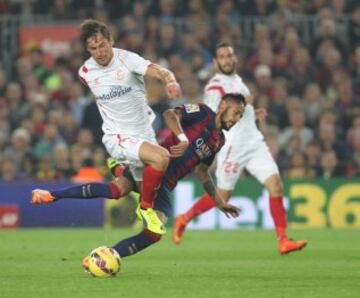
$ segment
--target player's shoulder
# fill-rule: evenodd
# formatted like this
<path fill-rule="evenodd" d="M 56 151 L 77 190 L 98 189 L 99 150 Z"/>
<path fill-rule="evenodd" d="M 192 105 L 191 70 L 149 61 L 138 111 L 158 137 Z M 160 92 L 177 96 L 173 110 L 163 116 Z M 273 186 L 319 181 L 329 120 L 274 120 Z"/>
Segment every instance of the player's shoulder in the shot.
<path fill-rule="evenodd" d="M 233 76 L 225 75 L 226 74 L 217 73 L 209 80 L 205 87 L 205 90 L 209 91 L 212 90 L 217 90 L 217 88 L 222 88 L 222 89 L 233 82 L 234 78 Z"/>
<path fill-rule="evenodd" d="M 79 76 L 84 78 L 87 77 L 100 69 L 98 65 L 92 57 L 90 57 L 82 64 L 78 71 Z"/>
<path fill-rule="evenodd" d="M 230 83 L 236 81 L 242 81 L 242 80 L 241 76 L 236 73 L 229 75 L 224 74 L 220 73 L 217 73 L 215 77 L 216 77 L 216 81 L 217 80 L 220 82 L 226 83 Z"/>
<path fill-rule="evenodd" d="M 114 55 L 116 55 L 116 58 L 121 60 L 123 63 L 127 63 L 131 62 L 135 59 L 137 59 L 141 56 L 140 55 L 134 52 L 128 50 L 116 48 L 114 48 Z"/>
<path fill-rule="evenodd" d="M 210 78 L 207 84 L 208 85 L 215 85 L 220 84 L 224 81 L 224 77 L 221 74 L 217 73 L 212 77 Z"/>

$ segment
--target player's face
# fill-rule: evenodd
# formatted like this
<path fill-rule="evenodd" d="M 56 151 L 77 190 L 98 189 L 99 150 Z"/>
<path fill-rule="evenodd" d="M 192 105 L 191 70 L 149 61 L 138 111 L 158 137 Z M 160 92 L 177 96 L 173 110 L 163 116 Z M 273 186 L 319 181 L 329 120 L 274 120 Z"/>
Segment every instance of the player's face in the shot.
<path fill-rule="evenodd" d="M 112 45 L 113 47 L 113 41 L 106 38 L 100 33 L 95 34 L 97 35 L 87 38 L 87 49 L 90 54 L 95 60 L 98 64 L 104 66 L 108 65 L 111 60 L 113 56 Z"/>
<path fill-rule="evenodd" d="M 238 103 L 231 100 L 226 101 L 226 106 L 222 114 L 221 121 L 221 128 L 225 130 L 230 130 L 241 118 L 244 112 L 245 107 L 244 104 Z"/>
<path fill-rule="evenodd" d="M 234 51 L 232 47 L 222 47 L 216 50 L 216 56 L 214 60 L 214 61 L 219 71 L 224 74 L 229 75 L 234 73 L 235 71 L 237 60 L 236 55 L 235 57 Z"/>

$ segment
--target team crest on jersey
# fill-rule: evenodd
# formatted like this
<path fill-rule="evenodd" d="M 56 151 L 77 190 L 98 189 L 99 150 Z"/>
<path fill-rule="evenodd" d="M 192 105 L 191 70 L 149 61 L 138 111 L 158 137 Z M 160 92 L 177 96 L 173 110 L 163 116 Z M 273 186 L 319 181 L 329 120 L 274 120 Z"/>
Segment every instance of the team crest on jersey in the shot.
<path fill-rule="evenodd" d="M 121 69 L 117 71 L 116 74 L 116 79 L 120 81 L 123 80 L 125 75 L 123 71 Z"/>
<path fill-rule="evenodd" d="M 201 111 L 200 110 L 200 109 L 199 105 L 195 104 L 185 104 L 184 106 L 187 113 L 192 113 Z"/>

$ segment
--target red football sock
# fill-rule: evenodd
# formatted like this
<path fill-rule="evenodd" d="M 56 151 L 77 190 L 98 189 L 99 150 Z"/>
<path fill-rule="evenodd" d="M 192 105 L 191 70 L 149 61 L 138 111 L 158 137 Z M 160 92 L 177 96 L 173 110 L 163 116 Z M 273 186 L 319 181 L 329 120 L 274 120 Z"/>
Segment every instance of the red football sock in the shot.
<path fill-rule="evenodd" d="M 111 192 L 111 198 L 119 199 L 121 194 L 121 190 L 120 190 L 118 185 L 113 182 L 112 182 L 108 184 Z"/>
<path fill-rule="evenodd" d="M 194 203 L 190 209 L 183 214 L 185 218 L 188 222 L 195 217 L 205 212 L 214 207 L 215 207 L 215 204 L 212 198 L 206 193 L 205 193 Z"/>
<path fill-rule="evenodd" d="M 160 186 L 161 180 L 164 175 L 165 171 L 160 171 L 150 166 L 146 166 L 144 169 L 143 174 L 143 179 L 141 197 L 141 208 L 145 209 L 152 208 L 153 208 L 154 204 L 154 201 L 157 194 L 157 192 Z"/>
<path fill-rule="evenodd" d="M 113 176 L 118 177 L 120 177 L 121 176 L 123 171 L 125 168 L 125 167 L 121 165 L 117 165 L 113 170 Z"/>
<path fill-rule="evenodd" d="M 286 211 L 283 204 L 283 200 L 282 196 L 270 196 L 270 201 L 269 199 L 271 213 L 275 226 L 275 228 L 278 239 L 282 239 L 287 237 L 286 232 L 287 222 Z"/>

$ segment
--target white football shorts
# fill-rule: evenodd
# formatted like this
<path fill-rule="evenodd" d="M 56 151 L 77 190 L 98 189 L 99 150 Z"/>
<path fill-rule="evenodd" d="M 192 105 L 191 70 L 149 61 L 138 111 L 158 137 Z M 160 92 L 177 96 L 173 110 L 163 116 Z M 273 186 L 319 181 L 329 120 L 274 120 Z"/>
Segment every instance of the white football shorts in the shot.
<path fill-rule="evenodd" d="M 146 141 L 155 144 L 157 144 L 154 134 L 145 135 L 141 137 L 136 137 L 128 135 L 122 134 L 115 134 L 113 135 L 105 134 L 102 139 L 104 145 L 111 156 L 116 159 L 121 163 L 129 165 L 130 170 L 133 176 L 136 181 L 142 181 L 143 169 L 144 165 L 140 159 L 139 154 L 139 150 L 142 143 Z"/>
<path fill-rule="evenodd" d="M 259 141 L 255 146 L 245 152 L 242 150 L 236 150 L 237 147 L 242 146 L 238 144 L 234 146 L 232 143 L 225 144 L 217 155 L 216 175 L 217 181 L 217 187 L 226 190 L 233 190 L 244 168 L 262 184 L 271 176 L 275 174 L 279 174 L 279 169 L 272 156 L 267 145 L 264 141 Z"/>

